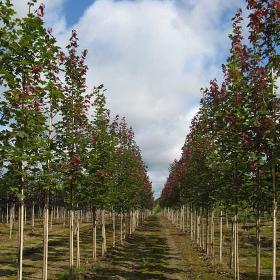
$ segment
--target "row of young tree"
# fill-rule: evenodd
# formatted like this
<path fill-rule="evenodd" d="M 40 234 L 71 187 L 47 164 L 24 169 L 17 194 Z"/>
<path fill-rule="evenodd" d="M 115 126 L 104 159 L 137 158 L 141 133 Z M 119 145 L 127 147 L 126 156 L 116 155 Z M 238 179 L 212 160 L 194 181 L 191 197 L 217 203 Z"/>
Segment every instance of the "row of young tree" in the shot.
<path fill-rule="evenodd" d="M 181 158 L 174 161 L 170 168 L 170 174 L 161 195 L 160 202 L 163 207 L 174 208 L 184 206 L 194 215 L 206 220 L 207 224 L 206 231 L 208 230 L 208 218 L 214 210 L 219 212 L 221 221 L 220 229 L 222 233 L 223 218 L 225 213 L 232 216 L 232 254 L 235 279 L 239 279 L 238 219 L 245 213 L 254 213 L 256 229 L 256 279 L 260 279 L 261 271 L 261 220 L 265 213 L 271 213 L 273 222 L 272 243 L 272 279 L 276 280 L 276 250 L 277 200 L 279 192 L 280 126 L 280 101 L 276 86 L 280 73 L 280 0 L 247 0 L 248 25 L 246 28 L 242 10 L 238 11 L 232 20 L 232 32 L 229 36 L 231 43 L 230 53 L 226 63 L 222 67 L 224 79 L 220 86 L 215 78 L 211 81 L 209 88 L 202 90 L 203 96 L 200 103 L 199 111 L 192 121 L 191 126 L 182 150 Z M 221 232 L 220 243 L 224 239 Z"/>
<path fill-rule="evenodd" d="M 74 237 L 74 215 L 79 218 L 75 213 L 92 213 L 93 231 L 96 239 L 96 214 L 98 209 L 102 211 L 102 220 L 105 215 L 105 210 L 120 214 L 129 213 L 139 216 L 139 211 L 150 208 L 153 202 L 151 183 L 147 174 L 147 169 L 142 159 L 140 150 L 135 141 L 133 130 L 129 128 L 124 118 L 111 117 L 110 112 L 106 107 L 105 92 L 102 84 L 89 92 L 86 85 L 87 68 L 86 63 L 87 49 L 79 53 L 77 33 L 74 29 L 64 52 L 58 45 L 51 29 L 45 29 L 43 18 L 45 10 L 43 3 L 35 10 L 36 0 L 28 1 L 29 13 L 24 17 L 18 17 L 10 0 L 0 1 L 0 87 L 1 91 L 0 110 L 0 202 L 1 213 L 6 213 L 8 221 L 8 215 L 16 215 L 18 219 L 18 280 L 22 279 L 24 227 L 24 219 L 26 208 L 30 207 L 34 221 L 34 212 L 42 212 L 44 228 L 43 255 L 43 279 L 47 280 L 48 259 L 49 209 L 67 208 L 67 217 L 69 217 L 70 273 L 74 267 L 73 247 Z"/>

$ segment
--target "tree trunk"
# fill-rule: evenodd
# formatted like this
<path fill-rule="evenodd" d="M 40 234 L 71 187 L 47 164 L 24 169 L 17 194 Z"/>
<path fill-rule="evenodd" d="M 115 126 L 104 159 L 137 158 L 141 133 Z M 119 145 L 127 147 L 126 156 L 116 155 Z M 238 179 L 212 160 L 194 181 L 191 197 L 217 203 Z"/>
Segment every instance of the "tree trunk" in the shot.
<path fill-rule="evenodd" d="M 24 239 L 23 235 L 24 231 L 24 193 L 23 186 L 21 186 L 20 193 L 19 204 L 18 231 L 18 263 L 17 280 L 22 280 L 22 275 L 23 257 L 23 249 L 24 243 L 23 245 Z M 23 177 L 22 179 L 22 185 L 23 183 Z"/>
<path fill-rule="evenodd" d="M 116 234 L 115 227 L 116 229 L 115 222 L 115 212 L 113 209 L 112 213 L 112 217 L 113 229 L 113 235 L 112 239 L 113 237 L 113 243 L 112 241 L 113 248 L 115 248 L 116 238 Z"/>
<path fill-rule="evenodd" d="M 27 210 L 25 206 L 24 207 L 24 222 L 25 226 L 27 222 Z"/>
<path fill-rule="evenodd" d="M 122 246 L 123 244 L 123 212 L 121 212 L 120 217 L 120 240 Z"/>
<path fill-rule="evenodd" d="M 53 209 L 50 209 L 50 230 L 52 230 L 53 222 Z M 74 216 L 74 213 L 73 214 Z"/>
<path fill-rule="evenodd" d="M 93 239 L 92 256 L 94 261 L 98 260 L 97 259 L 97 255 L 96 240 L 97 227 L 96 218 L 96 209 L 93 209 L 92 212 L 93 233 L 92 231 L 93 235 Z"/>
<path fill-rule="evenodd" d="M 273 236 L 272 263 L 272 280 L 276 280 L 277 274 L 276 258 L 277 248 L 277 201 L 276 182 L 275 165 L 273 162 L 272 169 L 272 179 L 273 199 L 272 203 L 273 219 Z M 272 87 L 272 91 L 274 97 L 276 89 L 274 82 L 275 82 L 275 75 L 274 68 L 271 69 Z M 276 142 L 276 138 L 275 141 L 273 142 Z"/>
<path fill-rule="evenodd" d="M 31 217 L 32 220 L 31 225 L 32 223 L 31 227 L 32 225 L 32 233 L 34 233 L 35 220 L 34 222 L 35 218 L 34 215 L 35 217 L 35 211 L 34 200 L 32 203 L 32 219 Z"/>
<path fill-rule="evenodd" d="M 256 279 L 259 280 L 260 280 L 260 252 L 261 248 L 260 242 L 261 244 L 260 233 L 260 211 L 258 208 L 256 216 Z"/>
<path fill-rule="evenodd" d="M 70 273 L 71 277 L 73 275 L 74 261 L 74 212 L 72 206 L 71 206 L 69 218 L 69 229 L 70 233 L 69 244 L 69 250 L 70 254 L 69 259 L 69 265 Z"/>
<path fill-rule="evenodd" d="M 231 239 L 230 254 L 230 269 L 234 268 L 233 267 L 234 259 L 234 243 L 235 233 L 234 233 L 235 231 L 234 218 L 232 218 L 231 229 Z"/>
<path fill-rule="evenodd" d="M 223 212 L 221 209 L 220 214 L 220 238 L 219 242 L 220 240 L 219 253 L 219 263 L 222 264 L 223 262 Z"/>
<path fill-rule="evenodd" d="M 48 276 L 48 243 L 49 225 L 49 193 L 47 190 L 45 201 L 43 213 L 43 224 L 44 230 L 43 228 L 44 233 L 43 240 L 43 280 L 47 280 Z"/>
<path fill-rule="evenodd" d="M 12 235 L 13 227 L 15 212 L 15 208 L 14 204 L 13 204 L 10 210 L 10 231 L 9 236 L 10 240 L 12 239 Z"/>
<path fill-rule="evenodd" d="M 198 209 L 197 214 L 197 245 L 200 246 L 200 212 Z"/>
<path fill-rule="evenodd" d="M 236 209 L 236 213 L 234 217 L 234 270 L 235 280 L 239 280 L 239 251 L 238 228 L 238 224 L 237 211 Z"/>
<path fill-rule="evenodd" d="M 211 253 L 213 261 L 214 263 L 215 261 L 215 231 L 214 216 L 214 211 L 212 211 L 211 216 Z"/>
<path fill-rule="evenodd" d="M 237 218 L 235 214 L 234 219 L 234 272 L 235 280 L 237 279 L 237 246 L 236 229 L 237 229 L 236 226 L 236 222 Z"/>
<path fill-rule="evenodd" d="M 182 229 L 184 233 L 185 231 L 185 206 L 182 207 L 182 213 L 183 211 L 182 216 Z"/>
<path fill-rule="evenodd" d="M 186 212 L 186 230 L 188 233 L 189 227 L 189 208 L 187 205 Z"/>
<path fill-rule="evenodd" d="M 203 216 L 202 209 L 200 209 L 199 224 L 199 246 L 202 250 L 203 244 Z"/>
<path fill-rule="evenodd" d="M 9 224 L 9 205 L 7 202 L 6 209 L 6 223 Z"/>
<path fill-rule="evenodd" d="M 130 211 L 129 216 L 129 233 L 131 236 L 132 233 L 132 229 L 133 231 L 132 227 L 133 229 L 133 211 Z"/>
<path fill-rule="evenodd" d="M 237 266 L 237 280 L 241 279 L 240 278 L 239 263 L 239 230 L 238 215 L 236 218 L 236 250 Z"/>
<path fill-rule="evenodd" d="M 205 247 L 205 218 L 203 214 L 202 219 L 202 230 L 201 228 L 202 234 L 202 248 L 205 252 L 206 245 Z"/>
<path fill-rule="evenodd" d="M 123 219 L 123 238 L 125 241 L 126 237 L 126 217 L 127 219 L 126 215 L 127 216 L 125 212 Z"/>
<path fill-rule="evenodd" d="M 225 217 L 226 221 L 226 227 L 228 230 L 229 226 L 228 219 L 228 215 L 226 211 Z"/>
<path fill-rule="evenodd" d="M 77 259 L 76 268 L 79 269 L 80 267 L 80 220 L 79 222 L 80 218 L 80 216 L 79 209 L 76 214 L 76 239 L 77 245 L 76 256 L 77 254 L 76 259 Z"/>
<path fill-rule="evenodd" d="M 66 222 L 66 209 L 63 209 L 63 228 L 65 228 Z"/>
<path fill-rule="evenodd" d="M 257 204 L 256 213 L 256 280 L 260 280 L 260 250 L 261 246 L 260 241 L 260 208 L 259 204 Z M 262 200 L 261 199 L 261 191 L 260 172 L 260 168 L 258 165 L 256 177 L 257 195 L 258 201 Z"/>
<path fill-rule="evenodd" d="M 106 241 L 106 234 L 105 219 L 105 211 L 103 208 L 102 213 L 102 257 L 104 256 L 107 250 Z"/>
<path fill-rule="evenodd" d="M 209 213 L 207 208 L 206 215 L 206 255 L 209 255 Z"/>
<path fill-rule="evenodd" d="M 276 179 L 275 170 L 275 166 L 272 167 L 272 172 L 273 190 L 273 231 L 273 250 L 272 271 L 272 280 L 276 280 L 276 274 L 277 276 L 276 267 L 276 259 L 277 241 L 277 205 L 276 186 Z"/>

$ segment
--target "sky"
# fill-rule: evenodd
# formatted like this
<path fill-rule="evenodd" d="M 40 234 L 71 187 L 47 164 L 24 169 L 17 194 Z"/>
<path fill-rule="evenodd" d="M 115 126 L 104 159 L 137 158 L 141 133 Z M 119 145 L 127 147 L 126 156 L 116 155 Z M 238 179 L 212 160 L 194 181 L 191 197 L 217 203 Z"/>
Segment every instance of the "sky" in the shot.
<path fill-rule="evenodd" d="M 44 0 L 46 7 L 46 27 L 52 27 L 53 31 L 57 38 L 59 45 L 66 46 L 72 29 L 77 29 L 81 51 L 86 47 L 89 51 L 87 63 L 89 68 L 87 84 L 90 91 L 93 86 L 103 83 L 107 89 L 108 106 L 114 114 L 125 116 L 135 132 L 136 141 L 142 152 L 143 158 L 148 166 L 155 196 L 159 196 L 168 175 L 168 169 L 173 160 L 180 157 L 182 147 L 192 118 L 196 114 L 201 96 L 200 89 L 209 85 L 209 81 L 216 77 L 221 80 L 221 64 L 225 62 L 230 44 L 228 37 L 231 27 L 231 19 L 238 8 L 244 7 L 246 0 L 97 0 Z M 26 0 L 12 0 L 20 16 L 26 13 Z"/>

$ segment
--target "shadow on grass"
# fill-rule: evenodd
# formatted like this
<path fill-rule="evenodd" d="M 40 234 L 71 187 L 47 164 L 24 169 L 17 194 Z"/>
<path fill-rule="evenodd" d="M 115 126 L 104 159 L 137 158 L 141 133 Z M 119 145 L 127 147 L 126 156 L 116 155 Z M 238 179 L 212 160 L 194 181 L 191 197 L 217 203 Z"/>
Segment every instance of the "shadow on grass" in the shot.
<path fill-rule="evenodd" d="M 7 269 L 1 269 L 0 272 L 0 280 L 1 278 L 2 277 L 9 277 L 14 275 L 14 271 Z"/>
<path fill-rule="evenodd" d="M 255 280 L 256 278 L 256 274 L 254 273 L 244 273 L 246 274 L 242 274 L 244 275 L 244 279 L 249 280 Z M 272 276 L 270 275 L 265 275 L 267 276 L 262 275 L 261 277 L 260 275 L 260 280 L 271 280 L 272 278 Z M 280 280 L 280 276 L 277 276 L 277 279 Z"/>

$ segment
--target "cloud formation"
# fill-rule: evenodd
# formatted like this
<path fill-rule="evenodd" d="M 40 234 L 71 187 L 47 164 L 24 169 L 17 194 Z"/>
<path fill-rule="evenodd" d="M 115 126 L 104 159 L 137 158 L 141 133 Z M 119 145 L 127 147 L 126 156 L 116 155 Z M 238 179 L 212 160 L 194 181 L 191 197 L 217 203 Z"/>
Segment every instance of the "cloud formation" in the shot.
<path fill-rule="evenodd" d="M 65 45 L 73 27 L 79 34 L 81 48 L 89 48 L 88 64 L 90 69 L 88 82 L 89 88 L 103 82 L 108 90 L 108 104 L 114 114 L 124 115 L 132 126 L 136 135 L 136 140 L 142 151 L 144 159 L 148 165 L 156 197 L 159 196 L 162 187 L 168 174 L 168 166 L 174 159 L 179 157 L 188 127 L 191 119 L 197 111 L 200 94 L 200 88 L 207 86 L 210 79 L 221 76 L 220 66 L 224 61 L 229 44 L 227 37 L 231 25 L 230 20 L 235 10 L 245 2 L 241 0 L 163 0 L 141 0 L 129 1 L 97 0 L 89 7 L 74 26 L 66 26 L 65 17 L 63 13 L 63 0 L 48 0 L 46 4 L 49 10 L 47 14 L 47 25 L 52 24 L 61 44 Z M 22 0 L 16 0 L 21 6 Z"/>

